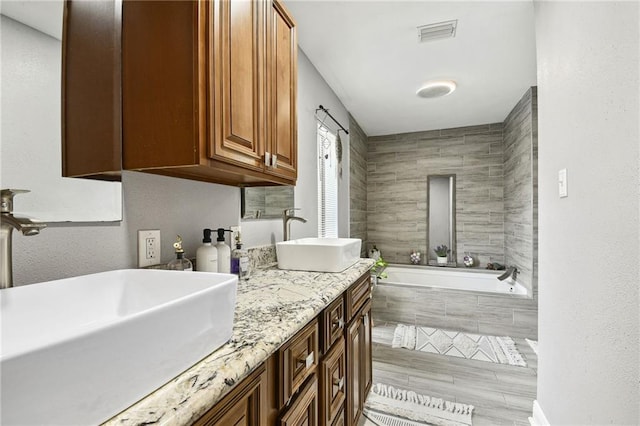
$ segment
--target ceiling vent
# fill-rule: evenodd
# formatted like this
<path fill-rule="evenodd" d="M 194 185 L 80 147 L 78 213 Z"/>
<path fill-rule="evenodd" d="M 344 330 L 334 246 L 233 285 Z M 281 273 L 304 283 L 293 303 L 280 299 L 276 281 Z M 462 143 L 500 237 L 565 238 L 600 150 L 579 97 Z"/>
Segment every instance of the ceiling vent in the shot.
<path fill-rule="evenodd" d="M 455 37 L 457 25 L 457 20 L 453 20 L 449 21 L 432 24 L 417 27 L 418 31 L 418 36 L 419 42 L 425 42 L 439 39 L 450 38 Z"/>

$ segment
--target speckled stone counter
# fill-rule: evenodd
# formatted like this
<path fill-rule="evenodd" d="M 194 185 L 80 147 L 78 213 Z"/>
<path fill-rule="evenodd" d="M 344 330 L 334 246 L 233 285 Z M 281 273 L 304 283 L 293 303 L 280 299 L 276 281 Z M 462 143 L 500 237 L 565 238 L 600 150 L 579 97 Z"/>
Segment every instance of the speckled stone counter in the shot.
<path fill-rule="evenodd" d="M 159 389 L 108 421 L 103 425 L 189 425 L 199 418 L 227 393 L 231 388 L 267 359 L 284 343 L 342 293 L 365 272 L 373 266 L 373 259 L 361 259 L 357 264 L 340 273 L 328 273 L 285 271 L 274 268 L 255 271 L 248 281 L 239 283 L 233 337 L 228 343 Z"/>

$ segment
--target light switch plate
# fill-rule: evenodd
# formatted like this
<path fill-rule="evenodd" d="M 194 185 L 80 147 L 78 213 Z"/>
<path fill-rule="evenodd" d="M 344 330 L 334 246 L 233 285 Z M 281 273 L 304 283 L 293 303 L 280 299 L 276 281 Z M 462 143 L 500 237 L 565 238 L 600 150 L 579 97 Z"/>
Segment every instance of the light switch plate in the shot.
<path fill-rule="evenodd" d="M 160 230 L 138 230 L 138 267 L 142 268 L 160 263 L 161 255 L 161 249 Z"/>
<path fill-rule="evenodd" d="M 567 168 L 559 170 L 558 175 L 558 183 L 559 197 L 561 198 L 568 197 L 568 191 L 567 172 Z"/>

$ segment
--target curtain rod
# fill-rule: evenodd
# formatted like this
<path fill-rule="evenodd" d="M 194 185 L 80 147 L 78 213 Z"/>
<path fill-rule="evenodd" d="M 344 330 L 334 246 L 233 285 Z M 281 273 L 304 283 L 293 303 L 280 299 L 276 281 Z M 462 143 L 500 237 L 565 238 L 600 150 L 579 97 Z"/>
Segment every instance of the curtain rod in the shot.
<path fill-rule="evenodd" d="M 344 127 L 330 114 L 329 110 L 325 108 L 321 105 L 320 104 L 317 110 L 316 108 L 316 114 L 317 112 L 317 111 L 321 110 L 326 113 L 328 117 L 332 119 L 340 128 L 343 131 L 348 135 L 349 133 L 349 131 Z"/>

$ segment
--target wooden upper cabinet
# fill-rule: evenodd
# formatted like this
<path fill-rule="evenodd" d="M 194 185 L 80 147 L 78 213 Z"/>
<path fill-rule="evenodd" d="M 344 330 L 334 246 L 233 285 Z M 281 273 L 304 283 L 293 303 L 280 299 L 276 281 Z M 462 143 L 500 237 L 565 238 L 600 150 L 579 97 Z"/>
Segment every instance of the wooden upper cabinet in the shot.
<path fill-rule="evenodd" d="M 227 160 L 239 163 L 255 170 L 264 170 L 263 158 L 265 138 L 265 70 L 265 3 L 261 1 L 242 1 L 214 0 L 211 15 L 209 54 L 211 60 L 209 74 L 209 103 L 211 136 L 209 140 L 209 156 L 213 159 Z"/>
<path fill-rule="evenodd" d="M 268 17 L 267 34 L 268 45 L 267 54 L 269 103 L 267 117 L 269 118 L 266 151 L 271 158 L 271 166 L 266 169 L 268 173 L 283 177 L 295 181 L 297 174 L 297 114 L 296 110 L 297 72 L 297 44 L 295 22 L 279 0 L 269 0 L 270 5 Z"/>
<path fill-rule="evenodd" d="M 273 15 L 270 0 L 200 0 L 190 1 L 168 0 L 125 0 L 123 8 L 123 169 L 143 171 L 190 179 L 234 185 L 247 186 L 271 184 L 295 184 L 297 148 L 295 114 L 295 83 L 297 76 L 295 57 L 295 32 L 293 22 L 279 3 L 275 8 L 279 11 L 278 28 L 288 27 L 289 31 L 277 30 L 288 39 L 288 53 L 279 62 L 288 66 L 270 66 L 269 58 L 277 56 L 271 49 L 281 49 L 282 42 L 271 42 Z M 275 71 L 281 73 L 286 68 L 288 84 L 273 85 Z M 275 97 L 278 105 L 288 103 L 286 107 L 271 108 Z M 271 152 L 276 153 L 277 163 L 271 163 Z M 272 117 L 272 110 L 278 112 L 277 120 Z M 275 132 L 283 136 L 275 139 L 271 135 Z M 273 139 L 278 141 L 275 149 L 271 148 Z"/>
<path fill-rule="evenodd" d="M 120 180 L 121 170 L 121 61 L 121 18 L 122 10 L 120 1 L 76 1 L 66 0 L 64 8 L 64 21 L 62 52 L 62 177 L 80 177 L 105 180 Z"/>

